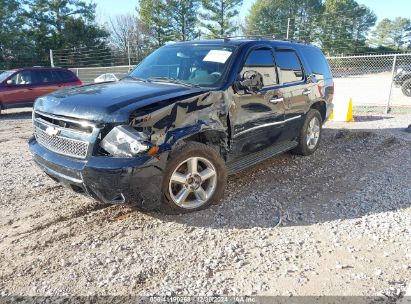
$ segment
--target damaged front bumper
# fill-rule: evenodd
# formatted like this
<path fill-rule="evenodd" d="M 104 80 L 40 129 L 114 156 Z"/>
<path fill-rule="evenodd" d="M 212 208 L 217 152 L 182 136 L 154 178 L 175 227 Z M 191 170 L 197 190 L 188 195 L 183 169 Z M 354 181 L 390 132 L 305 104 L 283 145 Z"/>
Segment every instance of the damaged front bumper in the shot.
<path fill-rule="evenodd" d="M 53 179 L 58 182 L 70 188 L 76 192 L 88 195 L 99 201 L 109 204 L 127 203 L 128 204 L 137 204 L 142 207 L 151 209 L 161 202 L 161 189 L 163 173 L 168 152 L 165 152 L 156 157 L 143 156 L 134 158 L 118 158 L 103 156 L 92 156 L 86 160 L 77 160 L 60 155 L 50 151 L 38 144 L 34 136 L 29 141 L 29 148 L 37 165 Z"/>

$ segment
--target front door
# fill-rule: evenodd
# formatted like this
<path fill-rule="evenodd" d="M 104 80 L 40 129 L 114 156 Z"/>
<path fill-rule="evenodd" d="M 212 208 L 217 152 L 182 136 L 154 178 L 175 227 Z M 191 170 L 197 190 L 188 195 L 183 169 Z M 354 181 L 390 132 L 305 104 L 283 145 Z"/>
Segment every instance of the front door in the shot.
<path fill-rule="evenodd" d="M 35 100 L 35 92 L 33 88 L 34 84 L 33 85 L 34 80 L 33 73 L 29 70 L 24 70 L 17 73 L 10 78 L 11 82 L 12 83 L 8 84 L 3 93 L 3 102 L 6 107 L 16 107 L 24 105 L 28 105 Z"/>
<path fill-rule="evenodd" d="M 285 110 L 284 105 L 284 99 L 281 91 L 277 88 L 279 83 L 272 49 L 268 46 L 262 46 L 252 49 L 247 55 L 241 71 L 241 76 L 246 71 L 258 71 L 263 77 L 263 88 L 258 92 L 251 94 L 252 93 L 237 92 L 234 96 L 234 107 L 230 112 L 230 117 L 233 158 L 243 155 L 259 151 L 281 140 L 283 131 Z"/>

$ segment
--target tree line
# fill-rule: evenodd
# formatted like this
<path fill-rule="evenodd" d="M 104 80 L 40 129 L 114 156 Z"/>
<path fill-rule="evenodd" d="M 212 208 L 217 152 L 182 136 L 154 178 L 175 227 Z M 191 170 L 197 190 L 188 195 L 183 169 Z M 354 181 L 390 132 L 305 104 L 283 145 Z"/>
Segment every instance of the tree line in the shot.
<path fill-rule="evenodd" d="M 136 8 L 134 13 L 115 16 L 101 26 L 96 20 L 96 4 L 83 0 L 0 0 L 0 69 L 22 66 L 50 64 L 49 50 L 53 48 L 61 66 L 77 66 L 126 64 L 127 58 L 126 54 L 131 54 L 132 64 L 138 62 L 154 49 L 170 41 L 180 41 L 209 38 L 218 38 L 236 35 L 260 35 L 284 39 L 302 40 L 319 45 L 328 55 L 411 51 L 411 20 L 406 18 L 384 19 L 377 24 L 377 17 L 371 9 L 352 0 L 256 0 L 243 20 L 238 16 L 243 0 L 136 0 Z"/>

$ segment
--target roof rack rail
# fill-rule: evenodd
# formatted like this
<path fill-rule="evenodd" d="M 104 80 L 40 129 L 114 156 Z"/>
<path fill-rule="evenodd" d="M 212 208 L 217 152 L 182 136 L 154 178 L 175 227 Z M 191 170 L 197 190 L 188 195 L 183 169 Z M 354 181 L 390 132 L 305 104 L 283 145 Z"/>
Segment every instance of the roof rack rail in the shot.
<path fill-rule="evenodd" d="M 250 38 L 257 39 L 255 38 L 262 39 L 267 39 L 274 40 L 275 38 L 274 36 L 260 35 L 239 35 L 235 36 L 226 36 L 218 39 L 231 40 L 229 39 L 244 38 Z"/>
<path fill-rule="evenodd" d="M 241 38 L 245 39 L 249 38 L 253 39 L 257 39 L 264 40 L 262 39 L 271 40 L 285 41 L 297 43 L 308 44 L 308 42 L 301 40 L 290 39 L 282 38 L 277 38 L 273 35 L 269 36 L 270 35 L 241 35 L 239 36 L 227 36 L 217 39 L 225 39 L 223 40 L 228 41 L 231 39 Z"/>

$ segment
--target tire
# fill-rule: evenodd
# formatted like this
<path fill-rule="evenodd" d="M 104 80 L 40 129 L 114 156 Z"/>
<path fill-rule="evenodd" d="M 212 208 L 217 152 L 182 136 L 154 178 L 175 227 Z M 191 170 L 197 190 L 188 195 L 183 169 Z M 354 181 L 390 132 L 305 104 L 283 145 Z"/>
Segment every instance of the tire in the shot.
<path fill-rule="evenodd" d="M 165 169 L 162 186 L 163 200 L 160 208 L 162 212 L 170 214 L 186 213 L 201 210 L 206 208 L 212 204 L 216 203 L 223 197 L 227 181 L 227 171 L 224 161 L 216 150 L 204 144 L 193 142 L 189 142 L 171 153 Z"/>
<path fill-rule="evenodd" d="M 405 96 L 411 97 L 411 79 L 410 79 L 406 81 L 405 81 L 402 86 L 402 91 Z"/>
<path fill-rule="evenodd" d="M 299 145 L 292 151 L 296 154 L 307 156 L 313 154 L 317 150 L 321 140 L 322 130 L 322 118 L 320 112 L 314 109 L 310 109 L 307 114 L 303 125 L 300 132 L 299 138 L 297 140 Z M 310 144 L 308 143 L 310 139 Z"/>

